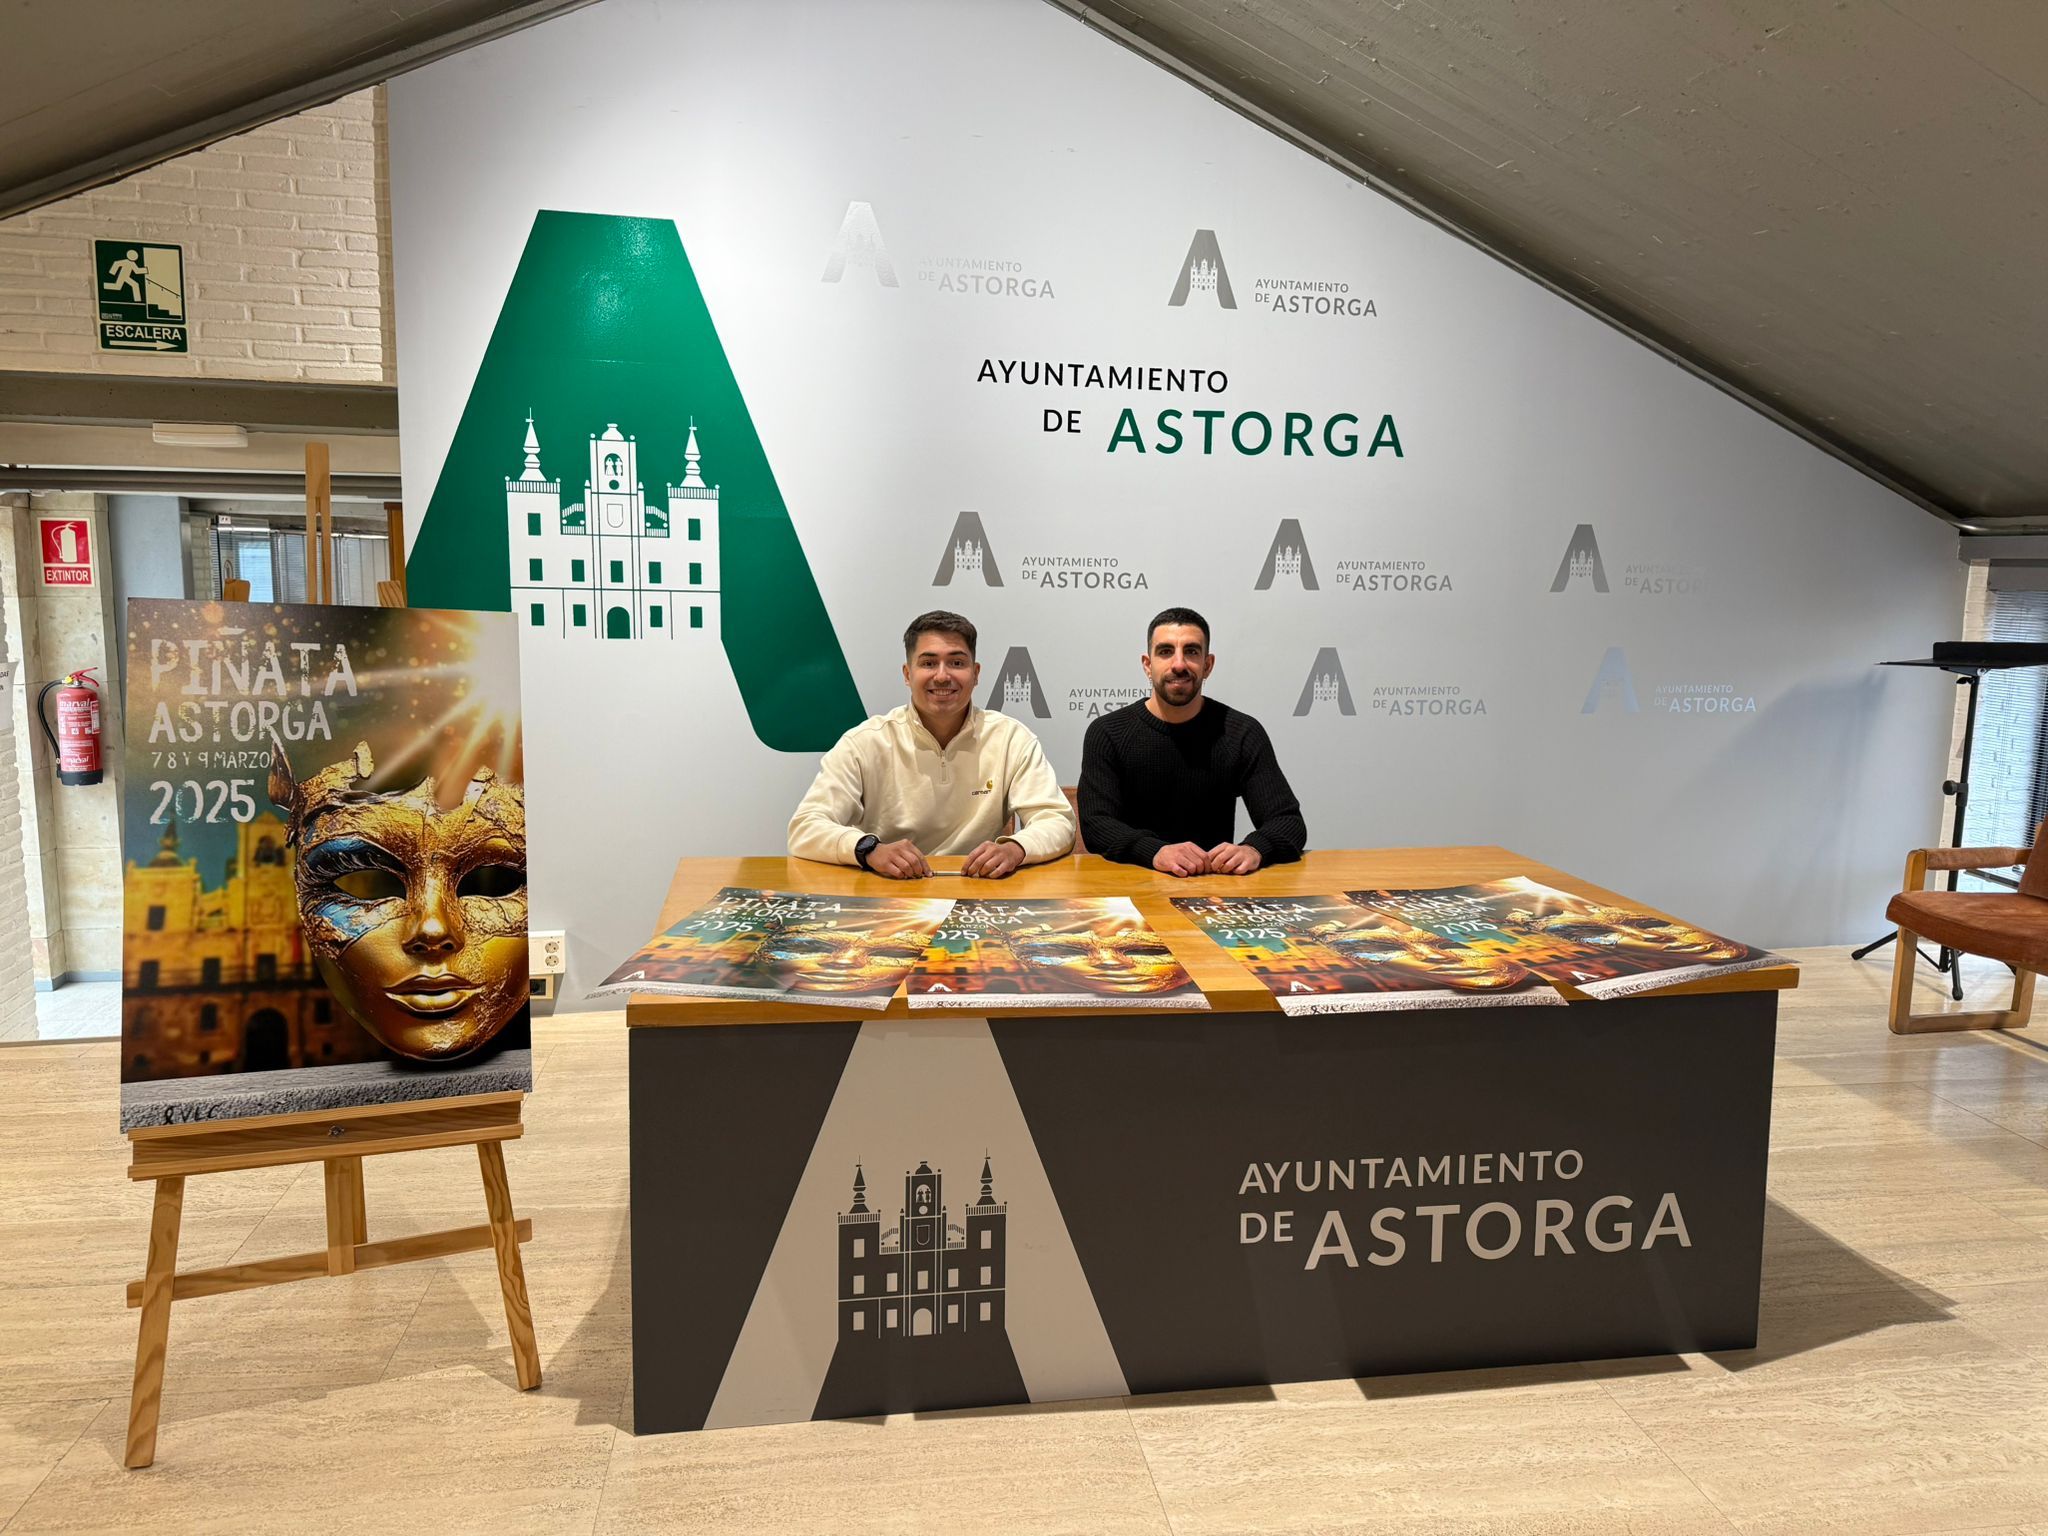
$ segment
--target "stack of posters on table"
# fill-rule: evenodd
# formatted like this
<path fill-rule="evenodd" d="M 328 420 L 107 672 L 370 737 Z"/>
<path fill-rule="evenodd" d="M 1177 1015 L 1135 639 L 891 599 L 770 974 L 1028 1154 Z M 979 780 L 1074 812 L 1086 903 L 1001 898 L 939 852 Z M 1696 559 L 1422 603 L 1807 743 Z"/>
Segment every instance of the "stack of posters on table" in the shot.
<path fill-rule="evenodd" d="M 1704 978 L 1789 963 L 1774 954 L 1645 909 L 1580 897 L 1521 876 L 1498 881 L 1449 888 L 1364 890 L 1346 893 L 1351 900 L 1408 928 L 1521 965 L 1535 974 L 1594 998 L 1622 997 Z"/>
<path fill-rule="evenodd" d="M 1174 903 L 1259 978 L 1289 1015 L 1497 1005 L 1561 1005 L 1560 984 L 1594 999 L 1625 996 L 1709 977 L 1786 963 L 1779 956 L 1643 909 L 1601 902 L 1518 878 L 1447 888 L 1357 890 L 1338 896 L 1256 898 L 1174 897 Z"/>
<path fill-rule="evenodd" d="M 1545 980 L 1522 965 L 1437 937 L 1339 895 L 1237 899 L 1216 897 L 1172 898 L 1175 905 L 1248 969 L 1271 991 L 1283 1012 L 1293 1015 L 1483 1006 L 1496 1004 L 1557 1005 L 1565 1001 Z"/>
<path fill-rule="evenodd" d="M 646 993 L 882 1010 L 928 947 L 953 903 L 946 899 L 842 896 L 727 887 L 705 906 L 684 917 L 620 965 L 591 995 Z"/>
<path fill-rule="evenodd" d="M 958 900 L 906 983 L 911 1009 L 969 1009 L 980 1011 L 1015 1009 L 1207 1009 L 1209 1003 L 1170 949 L 1127 898 Z"/>

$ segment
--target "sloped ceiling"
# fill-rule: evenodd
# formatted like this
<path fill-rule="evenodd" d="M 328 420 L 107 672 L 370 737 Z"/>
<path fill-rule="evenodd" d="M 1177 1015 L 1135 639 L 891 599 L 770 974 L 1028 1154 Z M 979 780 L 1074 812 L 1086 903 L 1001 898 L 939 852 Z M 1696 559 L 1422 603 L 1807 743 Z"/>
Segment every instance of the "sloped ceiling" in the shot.
<path fill-rule="evenodd" d="M 2048 5 L 2035 0 L 1108 0 L 1054 2 L 1394 193 L 1777 415 L 1930 507 L 1973 522 L 2048 517 Z"/>
<path fill-rule="evenodd" d="M 422 63 L 582 4 L 589 0 L 88 0 L 0 0 L 0 217 L 55 200 L 265 122 L 337 98 Z"/>
<path fill-rule="evenodd" d="M 1945 516 L 1989 524 L 2048 518 L 2048 69 L 2047 0 L 1104 0 L 1052 2 L 1531 273 Z M 0 0 L 0 215 L 39 205 L 570 8 L 585 0 Z M 1058 82 L 1032 83 L 1052 101 Z"/>

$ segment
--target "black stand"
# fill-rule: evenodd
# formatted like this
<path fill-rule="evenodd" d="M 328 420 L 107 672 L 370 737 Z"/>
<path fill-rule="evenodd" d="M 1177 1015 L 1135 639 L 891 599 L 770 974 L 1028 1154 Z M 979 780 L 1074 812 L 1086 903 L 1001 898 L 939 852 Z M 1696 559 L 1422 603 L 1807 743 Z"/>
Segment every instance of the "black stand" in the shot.
<path fill-rule="evenodd" d="M 1880 663 L 1886 665 L 1939 667 L 1952 673 L 1967 692 L 1965 707 L 1965 726 L 1957 778 L 1943 780 L 1941 793 L 1954 799 L 1953 818 L 1948 847 L 1962 848 L 1968 798 L 1975 723 L 1982 673 L 1992 667 L 1958 663 L 1915 661 Z M 1924 950 L 1917 952 L 1938 971 L 1950 974 L 1952 998 L 1960 1002 L 1963 992 L 1958 953 L 1944 946 L 1937 957 L 1927 956 Z M 1896 930 L 1852 952 L 1852 958 L 1859 960 L 1897 939 Z M 1957 889 L 1960 871 L 1952 869 L 1947 872 L 1947 889 L 1952 892 Z"/>

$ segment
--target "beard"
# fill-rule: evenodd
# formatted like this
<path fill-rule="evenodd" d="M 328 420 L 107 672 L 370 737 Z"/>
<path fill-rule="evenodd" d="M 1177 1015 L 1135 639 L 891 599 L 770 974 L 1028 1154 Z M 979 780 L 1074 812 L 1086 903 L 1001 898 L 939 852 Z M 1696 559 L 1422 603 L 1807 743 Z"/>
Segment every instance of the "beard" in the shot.
<path fill-rule="evenodd" d="M 1163 703 L 1179 707 L 1192 702 L 1201 693 L 1201 678 L 1191 673 L 1169 673 L 1154 680 L 1154 695 Z"/>

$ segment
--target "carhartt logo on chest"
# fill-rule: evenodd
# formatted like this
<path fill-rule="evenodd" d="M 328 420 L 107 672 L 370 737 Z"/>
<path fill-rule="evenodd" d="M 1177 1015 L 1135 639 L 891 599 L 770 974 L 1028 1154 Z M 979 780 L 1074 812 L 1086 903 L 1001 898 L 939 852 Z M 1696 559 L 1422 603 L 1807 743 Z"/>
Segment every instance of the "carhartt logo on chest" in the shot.
<path fill-rule="evenodd" d="M 995 788 L 995 781 L 991 777 L 981 786 L 970 792 L 970 797 L 975 797 L 992 793 Z"/>

